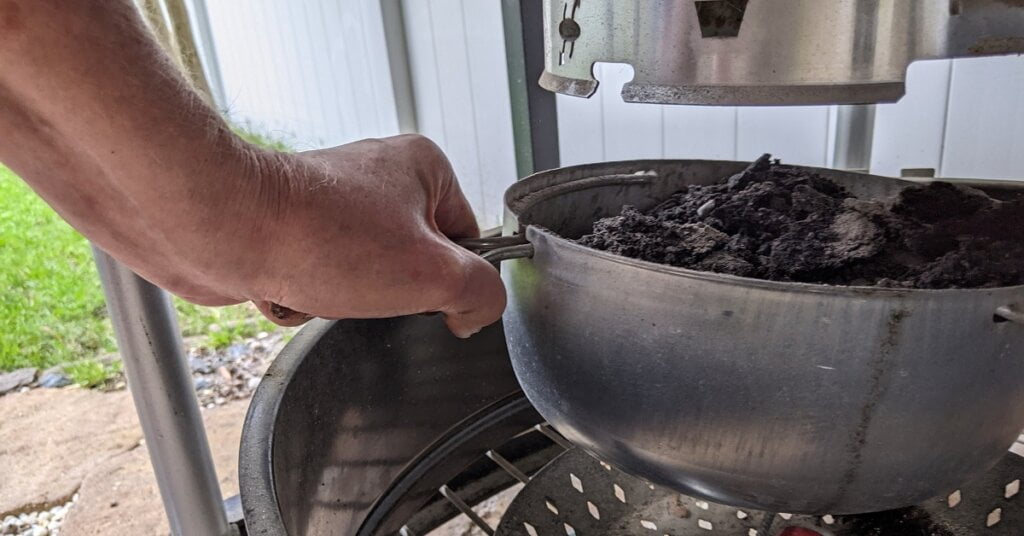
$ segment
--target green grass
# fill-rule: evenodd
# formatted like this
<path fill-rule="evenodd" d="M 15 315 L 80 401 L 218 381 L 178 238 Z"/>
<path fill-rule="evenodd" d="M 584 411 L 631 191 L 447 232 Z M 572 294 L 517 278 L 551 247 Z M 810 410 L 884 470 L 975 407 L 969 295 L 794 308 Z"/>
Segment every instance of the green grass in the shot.
<path fill-rule="evenodd" d="M 93 359 L 81 359 L 83 360 L 74 361 L 63 365 L 64 370 L 74 381 L 78 385 L 89 388 L 98 387 L 104 385 L 110 378 L 119 374 L 122 369 L 121 361 L 117 360 L 107 363 L 103 363 Z"/>
<path fill-rule="evenodd" d="M 233 127 L 232 130 L 240 137 L 250 143 L 269 149 L 281 152 L 291 152 L 291 147 L 283 141 L 262 133 L 250 125 L 244 128 L 240 127 Z"/>
<path fill-rule="evenodd" d="M 0 217 L 0 369 L 5 370 L 28 366 L 45 367 L 94 356 L 100 352 L 113 350 L 114 346 L 95 267 L 87 242 L 64 222 L 18 178 L 6 168 L 0 167 L 0 201 L 4 208 Z"/>
<path fill-rule="evenodd" d="M 0 372 L 25 367 L 44 368 L 60 364 L 78 384 L 89 386 L 99 385 L 120 370 L 120 363 L 102 364 L 95 358 L 116 349 L 98 277 L 88 242 L 65 222 L 8 169 L 0 166 L 0 287 Z M 248 304 L 218 308 L 200 307 L 175 298 L 175 304 L 184 336 L 208 335 L 207 344 L 219 348 L 226 347 L 243 338 L 276 328 Z M 280 150 L 287 150 L 286 146 L 265 136 L 242 132 L 247 139 Z"/>

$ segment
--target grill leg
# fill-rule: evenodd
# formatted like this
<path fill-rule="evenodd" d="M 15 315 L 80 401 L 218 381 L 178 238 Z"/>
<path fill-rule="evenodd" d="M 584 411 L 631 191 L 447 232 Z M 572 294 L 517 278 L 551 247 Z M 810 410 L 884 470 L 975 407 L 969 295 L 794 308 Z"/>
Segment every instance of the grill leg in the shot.
<path fill-rule="evenodd" d="M 222 536 L 230 534 L 202 419 L 183 352 L 176 320 L 169 297 L 164 291 L 135 274 L 95 246 L 94 253 L 126 373 L 172 533 L 177 536 Z"/>

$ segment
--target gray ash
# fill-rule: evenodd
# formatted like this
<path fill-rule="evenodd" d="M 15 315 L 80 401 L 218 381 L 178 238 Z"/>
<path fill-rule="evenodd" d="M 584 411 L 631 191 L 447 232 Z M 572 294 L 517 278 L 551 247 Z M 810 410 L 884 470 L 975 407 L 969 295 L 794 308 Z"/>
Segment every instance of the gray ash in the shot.
<path fill-rule="evenodd" d="M 909 186 L 890 199 L 859 199 L 834 182 L 807 169 L 785 166 L 765 155 L 721 184 L 687 187 L 645 213 L 626 205 L 620 215 L 595 221 L 592 233 L 579 238 L 580 244 L 625 256 L 673 266 L 763 279 L 837 285 L 859 285 L 916 288 L 978 288 L 1024 284 L 1024 196 L 1000 201 L 975 188 L 941 182 Z"/>

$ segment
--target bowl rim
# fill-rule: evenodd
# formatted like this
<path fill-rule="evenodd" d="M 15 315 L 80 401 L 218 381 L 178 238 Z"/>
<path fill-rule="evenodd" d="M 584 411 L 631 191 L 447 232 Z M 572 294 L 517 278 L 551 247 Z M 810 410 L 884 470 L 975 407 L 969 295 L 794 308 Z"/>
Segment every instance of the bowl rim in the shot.
<path fill-rule="evenodd" d="M 947 295 L 963 296 L 970 293 L 1005 294 L 1023 293 L 1019 298 L 1024 299 L 1024 284 L 1008 286 L 967 288 L 963 287 L 935 289 L 860 285 L 832 285 L 828 284 L 770 280 L 678 267 L 627 257 L 582 245 L 540 225 L 527 222 L 518 224 L 520 232 L 532 243 L 531 236 L 538 233 L 564 250 L 648 271 L 683 277 L 688 279 L 756 289 L 819 294 L 891 298 L 907 296 L 936 297 Z M 505 193 L 505 208 L 518 220 L 523 212 L 540 200 L 601 186 L 597 179 L 604 177 L 621 180 L 625 177 L 634 176 L 639 180 L 655 167 L 714 165 L 729 167 L 744 167 L 751 162 L 703 159 L 637 159 L 581 164 L 537 172 L 513 184 Z M 890 177 L 852 171 L 791 164 L 783 164 L 787 166 L 812 170 L 828 175 L 863 176 L 905 182 L 909 184 L 923 184 L 938 181 L 977 187 L 986 186 L 1024 191 L 1024 181 L 1000 179 L 922 178 Z M 582 175 L 546 184 L 548 180 L 576 172 Z M 578 189 L 566 189 L 572 183 L 582 183 Z"/>

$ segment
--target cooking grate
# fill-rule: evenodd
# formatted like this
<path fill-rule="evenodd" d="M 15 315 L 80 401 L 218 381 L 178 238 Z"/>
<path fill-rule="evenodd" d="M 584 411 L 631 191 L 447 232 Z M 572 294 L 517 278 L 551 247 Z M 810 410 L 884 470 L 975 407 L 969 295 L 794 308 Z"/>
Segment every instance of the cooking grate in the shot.
<path fill-rule="evenodd" d="M 533 477 L 517 496 L 503 516 L 496 532 L 497 536 L 691 536 L 735 535 L 740 536 L 901 536 L 1024 535 L 1024 495 L 1020 494 L 1024 467 L 1024 458 L 1010 453 L 993 469 L 948 496 L 934 499 L 920 506 L 887 512 L 854 516 L 798 516 L 775 514 L 719 505 L 685 496 L 649 484 L 597 460 L 577 448 L 561 455 Z"/>

